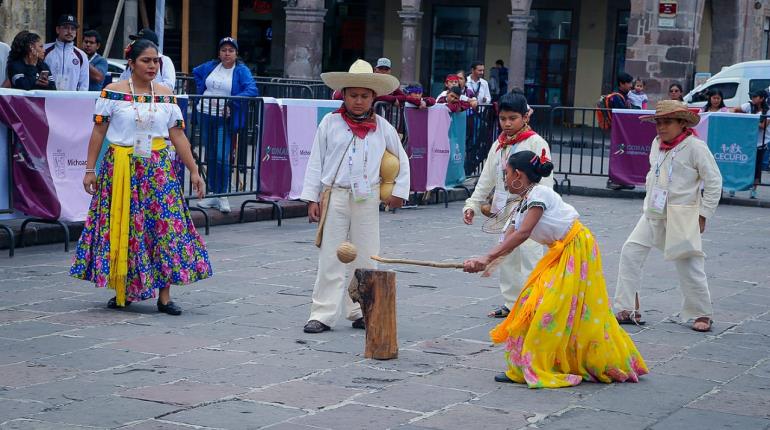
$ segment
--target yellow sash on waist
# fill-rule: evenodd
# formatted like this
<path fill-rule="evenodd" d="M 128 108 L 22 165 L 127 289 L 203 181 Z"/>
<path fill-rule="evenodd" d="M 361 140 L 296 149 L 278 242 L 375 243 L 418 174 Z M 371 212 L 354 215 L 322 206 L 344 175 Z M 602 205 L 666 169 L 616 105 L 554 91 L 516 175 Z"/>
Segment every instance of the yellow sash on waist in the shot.
<path fill-rule="evenodd" d="M 530 323 L 535 314 L 538 299 L 544 292 L 546 282 L 537 282 L 546 270 L 559 261 L 566 246 L 585 228 L 579 220 L 575 220 L 572 226 L 564 238 L 551 244 L 548 251 L 537 264 L 529 276 L 515 304 L 504 321 L 490 331 L 490 336 L 493 342 L 502 343 L 506 341 L 510 332 Z M 531 286 L 532 290 L 525 296 L 525 291 Z M 522 305 L 522 297 L 527 299 Z"/>
<path fill-rule="evenodd" d="M 109 288 L 116 290 L 116 304 L 120 307 L 125 306 L 129 232 L 130 221 L 131 171 L 131 156 L 133 152 L 133 146 L 122 146 L 111 144 L 114 159 L 113 164 L 112 191 L 111 197 L 109 230 L 110 238 L 110 257 Z M 158 151 L 167 148 L 167 142 L 161 136 L 152 139 L 152 151 Z"/>

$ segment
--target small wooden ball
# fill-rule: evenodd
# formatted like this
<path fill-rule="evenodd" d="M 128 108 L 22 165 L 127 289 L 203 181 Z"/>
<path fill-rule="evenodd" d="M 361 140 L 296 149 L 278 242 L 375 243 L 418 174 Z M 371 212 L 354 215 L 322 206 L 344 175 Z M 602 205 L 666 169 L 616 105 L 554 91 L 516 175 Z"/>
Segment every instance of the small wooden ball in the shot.
<path fill-rule="evenodd" d="M 336 252 L 339 260 L 344 263 L 347 264 L 355 260 L 357 256 L 357 250 L 354 244 L 350 242 L 346 241 L 341 243 L 338 247 Z"/>

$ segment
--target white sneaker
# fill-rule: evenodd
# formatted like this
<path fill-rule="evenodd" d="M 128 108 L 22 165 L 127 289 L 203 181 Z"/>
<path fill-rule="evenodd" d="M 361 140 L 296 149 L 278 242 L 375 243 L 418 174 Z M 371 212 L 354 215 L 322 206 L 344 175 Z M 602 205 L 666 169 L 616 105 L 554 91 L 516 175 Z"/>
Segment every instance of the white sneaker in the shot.
<path fill-rule="evenodd" d="M 197 202 L 197 206 L 201 208 L 214 208 L 219 206 L 219 202 L 217 199 L 213 198 L 204 198 L 206 199 L 202 199 Z"/>
<path fill-rule="evenodd" d="M 231 211 L 230 205 L 227 197 L 220 197 L 217 202 L 219 211 L 223 213 L 230 213 Z"/>

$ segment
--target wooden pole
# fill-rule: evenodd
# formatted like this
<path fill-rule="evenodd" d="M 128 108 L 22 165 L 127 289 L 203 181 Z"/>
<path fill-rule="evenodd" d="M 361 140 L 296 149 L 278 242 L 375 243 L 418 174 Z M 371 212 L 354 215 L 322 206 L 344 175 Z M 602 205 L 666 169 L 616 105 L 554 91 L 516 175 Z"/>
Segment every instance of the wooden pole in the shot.
<path fill-rule="evenodd" d="M 463 263 L 441 262 L 427 261 L 421 260 L 399 259 L 384 258 L 376 255 L 369 257 L 373 260 L 386 264 L 395 264 L 414 265 L 431 267 L 438 268 L 443 268 L 460 269 L 464 268 Z"/>
<path fill-rule="evenodd" d="M 366 339 L 364 357 L 382 360 L 398 358 L 397 326 L 396 313 L 396 283 L 395 272 L 367 269 L 356 269 L 355 273 L 357 296 L 350 297 L 360 302 L 366 328 Z"/>
<path fill-rule="evenodd" d="M 140 0 L 139 5 L 140 18 L 142 22 L 142 27 L 145 28 L 150 28 L 149 19 L 146 5 L 145 0 Z"/>
<path fill-rule="evenodd" d="M 82 47 L 83 29 L 83 25 L 84 9 L 83 0 L 77 0 L 77 4 L 76 8 L 78 27 L 77 29 L 76 44 L 78 47 Z"/>
<path fill-rule="evenodd" d="M 182 71 L 185 73 L 189 73 L 189 28 L 190 8 L 190 4 L 189 0 L 182 0 L 182 56 L 181 60 L 182 64 Z"/>
<path fill-rule="evenodd" d="M 103 51 L 104 57 L 109 57 L 110 49 L 111 49 L 117 27 L 123 8 L 125 0 L 119 0 L 110 30 L 107 40 L 106 44 Z"/>
<path fill-rule="evenodd" d="M 239 6 L 239 0 L 232 0 L 231 26 L 231 37 L 236 38 L 237 40 L 238 34 L 238 28 Z"/>

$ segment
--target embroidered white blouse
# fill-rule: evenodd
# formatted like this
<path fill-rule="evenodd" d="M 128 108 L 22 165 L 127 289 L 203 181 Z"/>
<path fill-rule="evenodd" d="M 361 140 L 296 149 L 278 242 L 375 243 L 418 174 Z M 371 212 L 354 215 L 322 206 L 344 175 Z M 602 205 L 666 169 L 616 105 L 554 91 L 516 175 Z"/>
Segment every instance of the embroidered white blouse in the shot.
<path fill-rule="evenodd" d="M 155 103 L 151 103 L 151 95 L 137 95 L 133 96 L 136 103 L 132 103 L 132 96 L 127 93 L 108 90 L 103 90 L 95 105 L 94 124 L 110 123 L 105 138 L 112 144 L 123 146 L 132 146 L 134 137 L 138 130 L 136 119 L 137 113 L 135 109 L 139 110 L 139 116 L 146 125 L 153 137 L 169 138 L 169 128 L 177 127 L 184 128 L 184 122 L 181 110 L 177 104 L 175 95 L 155 95 Z"/>

